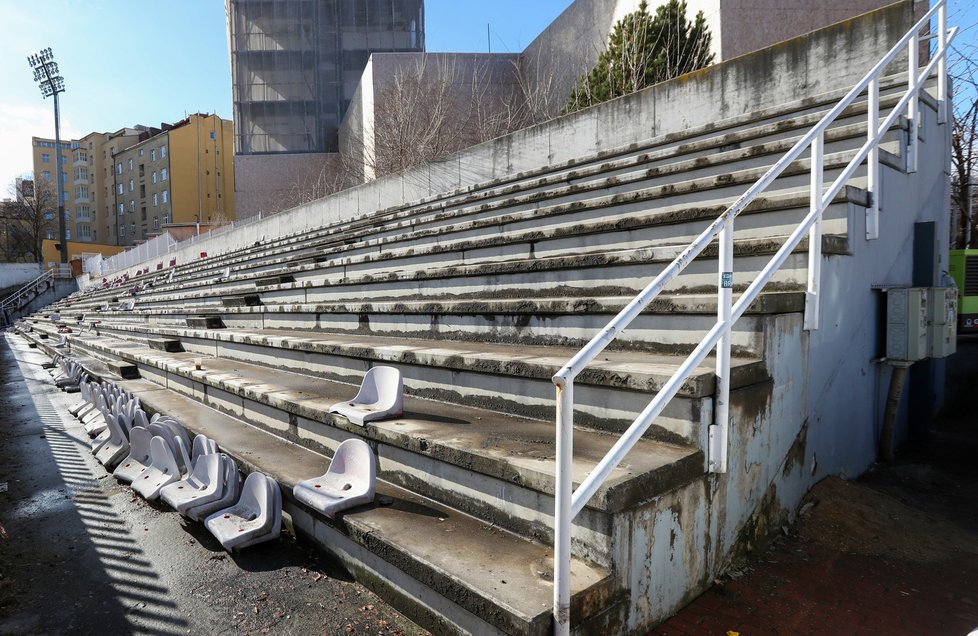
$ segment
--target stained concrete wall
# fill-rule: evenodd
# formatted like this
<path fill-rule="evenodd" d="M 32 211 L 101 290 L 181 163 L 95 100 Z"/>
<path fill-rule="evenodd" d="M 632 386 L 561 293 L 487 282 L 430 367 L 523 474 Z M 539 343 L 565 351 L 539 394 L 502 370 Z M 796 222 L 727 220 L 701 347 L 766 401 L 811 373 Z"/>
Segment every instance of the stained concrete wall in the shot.
<path fill-rule="evenodd" d="M 35 263 L 2 263 L 0 266 L 0 289 L 22 285 L 37 277 L 42 273 L 42 269 L 40 265 Z"/>
<path fill-rule="evenodd" d="M 339 159 L 337 153 L 296 153 L 292 154 L 234 155 L 234 172 L 236 216 L 239 220 L 277 212 L 294 206 L 308 197 L 308 192 L 324 179 L 330 180 L 338 171 Z"/>

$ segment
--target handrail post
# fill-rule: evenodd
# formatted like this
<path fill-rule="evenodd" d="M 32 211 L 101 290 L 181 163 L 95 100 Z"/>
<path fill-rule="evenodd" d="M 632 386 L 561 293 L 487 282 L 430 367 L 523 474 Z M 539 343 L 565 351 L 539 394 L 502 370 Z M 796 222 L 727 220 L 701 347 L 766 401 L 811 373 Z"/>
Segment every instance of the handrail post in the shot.
<path fill-rule="evenodd" d="M 555 493 L 554 560 L 554 596 L 553 615 L 555 636 L 570 636 L 570 585 L 571 525 L 572 521 L 571 502 L 573 487 L 572 475 L 573 457 L 573 380 L 555 376 L 556 394 L 556 460 Z"/>
<path fill-rule="evenodd" d="M 909 123 L 906 168 L 908 173 L 917 173 L 918 135 L 918 106 L 919 100 L 918 83 L 919 63 L 918 59 L 919 47 L 919 35 L 915 32 L 909 43 L 908 58 L 908 91 L 911 95 L 908 107 L 908 117 Z"/>
<path fill-rule="evenodd" d="M 867 132 L 868 140 L 871 144 L 867 160 L 867 188 L 869 195 L 869 206 L 866 211 L 866 240 L 873 240 L 879 237 L 879 156 L 878 136 L 879 116 L 879 77 L 874 77 L 868 84 L 868 101 Z"/>
<path fill-rule="evenodd" d="M 821 264 L 823 195 L 824 139 L 824 133 L 820 133 L 811 143 L 811 162 L 810 211 L 815 211 L 817 216 L 809 232 L 808 267 L 808 284 L 805 298 L 804 329 L 809 330 L 817 330 L 819 325 L 820 268 Z"/>
<path fill-rule="evenodd" d="M 947 30 L 947 15 L 946 0 L 939 5 L 938 12 L 938 108 L 937 117 L 938 115 L 938 124 L 944 124 L 947 120 Z"/>
<path fill-rule="evenodd" d="M 714 416 L 714 423 L 709 428 L 709 446 L 708 463 L 709 471 L 713 473 L 725 473 L 727 469 L 727 446 L 729 414 L 731 335 L 732 330 L 731 317 L 733 278 L 733 251 L 734 219 L 731 215 L 718 236 L 719 250 L 717 310 L 718 322 L 724 325 L 724 331 L 717 344 L 716 351 L 716 378 Z"/>

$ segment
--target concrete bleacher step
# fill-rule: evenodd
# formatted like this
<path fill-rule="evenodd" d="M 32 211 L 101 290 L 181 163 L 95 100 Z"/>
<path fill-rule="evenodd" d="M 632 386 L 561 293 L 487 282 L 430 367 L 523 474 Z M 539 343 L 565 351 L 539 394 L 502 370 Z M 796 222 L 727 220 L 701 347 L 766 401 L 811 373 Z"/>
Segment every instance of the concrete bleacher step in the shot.
<path fill-rule="evenodd" d="M 559 167 L 548 168 L 550 174 L 543 178 L 530 182 L 533 175 L 520 175 L 488 184 L 478 184 L 464 190 L 462 194 L 454 193 L 432 198 L 411 206 L 402 206 L 386 216 L 384 225 L 397 227 L 396 219 L 406 214 L 415 215 L 421 212 L 440 211 L 445 223 L 454 222 L 463 210 L 453 209 L 459 196 L 468 201 L 475 195 L 492 197 L 508 197 L 514 193 L 526 190 L 528 181 L 534 187 L 563 180 L 580 178 L 588 170 L 606 170 L 608 162 L 624 157 L 649 161 L 651 155 L 657 152 L 664 157 L 675 152 L 694 155 L 705 148 L 715 151 L 739 147 L 744 140 L 760 140 L 781 139 L 786 131 L 803 130 L 815 122 L 823 112 L 817 110 L 819 99 L 814 99 L 795 106 L 803 114 L 785 120 L 781 112 L 773 111 L 766 115 L 782 117 L 773 122 L 758 124 L 753 121 L 747 127 L 734 121 L 703 127 L 709 136 L 676 145 L 678 135 L 666 135 L 657 143 L 667 145 L 665 149 L 651 152 L 632 148 L 622 151 L 613 151 L 602 153 L 594 159 L 586 159 L 572 167 L 572 172 L 561 172 Z M 885 92 L 901 83 L 901 78 L 889 78 L 884 81 L 881 103 L 884 112 L 896 99 Z M 859 102 L 849 108 L 837 122 L 842 123 L 854 117 L 857 122 L 865 112 L 865 103 Z M 263 246 L 264 254 L 278 245 L 291 250 L 297 238 L 287 237 Z M 348 224 L 352 229 L 359 224 L 376 228 L 378 214 L 367 219 L 353 220 Z M 824 103 L 828 103 L 833 96 L 825 96 Z M 763 113 L 751 113 L 752 116 L 764 117 Z M 686 132 L 695 138 L 696 130 Z M 657 140 L 651 140 L 648 145 L 655 146 Z M 311 231 L 310 236 L 323 234 Z M 380 211 L 381 217 L 388 211 Z"/>
<path fill-rule="evenodd" d="M 109 344 L 78 338 L 73 345 L 76 355 L 123 355 L 136 362 L 144 379 L 198 401 L 301 445 L 320 451 L 331 448 L 351 435 L 364 438 L 376 448 L 381 477 L 527 537 L 547 542 L 552 539 L 552 519 L 545 511 L 552 509 L 554 482 L 554 431 L 552 423 L 407 397 L 404 416 L 360 427 L 327 412 L 331 403 L 351 397 L 354 386 L 234 361 L 205 358 L 201 369 L 195 369 L 194 354 L 174 354 L 165 358 L 134 343 Z M 609 565 L 614 516 L 703 474 L 703 452 L 686 445 L 642 440 L 575 522 L 576 550 L 593 562 Z M 580 429 L 575 436 L 574 480 L 581 481 L 616 440 L 614 435 Z"/>
<path fill-rule="evenodd" d="M 777 134 L 781 134 L 786 130 L 790 130 L 794 127 L 806 126 L 813 122 L 816 115 L 821 115 L 817 112 L 813 112 L 793 119 L 777 121 L 773 123 L 761 125 L 756 125 L 751 128 L 737 130 L 734 132 L 728 132 L 723 135 L 718 135 L 715 127 L 708 127 L 713 137 L 703 140 L 703 139 L 678 145 L 675 147 L 685 153 L 693 152 L 695 148 L 707 142 L 715 149 L 722 150 L 725 148 L 734 147 L 739 150 L 741 149 L 736 147 L 741 144 L 736 140 L 742 137 L 748 139 L 765 139 L 764 135 Z M 270 242 L 271 244 L 267 247 L 263 245 L 259 248 L 253 248 L 247 251 L 254 253 L 256 249 L 263 249 L 265 254 L 275 250 L 277 245 L 281 245 L 283 249 L 293 251 L 297 245 L 296 240 L 302 240 L 292 237 Z M 849 113 L 840 121 L 844 123 L 846 117 L 852 118 L 856 115 L 856 121 L 860 121 L 858 115 L 865 110 L 865 104 L 857 104 L 850 108 L 855 110 Z M 628 156 L 632 158 L 639 157 L 644 161 L 648 161 L 649 152 L 639 153 L 635 150 L 631 150 Z M 848 134 L 844 129 L 851 128 L 854 124 L 850 124 L 847 126 L 837 126 L 837 129 L 832 129 L 831 135 Z M 607 165 L 608 157 L 603 157 L 603 163 L 598 164 L 597 168 L 592 165 L 588 170 L 602 170 L 607 169 Z M 512 192 L 512 188 L 526 187 L 517 182 L 517 184 L 508 186 L 509 190 L 500 190 L 497 186 L 495 190 L 501 192 L 507 195 Z M 885 90 L 884 95 L 881 101 L 884 111 L 892 98 L 885 95 Z M 456 221 L 455 217 L 459 216 L 460 210 L 453 210 L 451 216 L 453 217 L 452 224 Z M 582 175 L 579 170 L 571 175 L 571 179 L 578 179 Z M 887 81 L 886 85 L 895 84 L 899 81 L 891 78 Z M 763 154 L 760 149 L 751 151 L 756 154 Z M 367 224 L 376 230 L 376 221 L 374 220 L 373 224 Z M 416 213 L 420 208 L 415 206 L 411 213 Z M 215 262 L 210 266 L 215 268 L 220 265 Z M 441 218 L 446 218 L 450 216 L 443 213 Z M 772 130 L 765 133 L 765 128 L 771 128 Z M 405 211 L 413 207 L 411 206 L 405 206 Z M 811 104 L 807 104 L 807 108 L 811 109 Z M 418 221 L 411 220 L 412 225 Z M 387 226 L 395 225 L 387 222 Z M 307 256 L 302 260 L 310 260 Z M 224 263 L 227 259 L 224 259 L 220 262 Z M 442 207 L 447 205 L 444 201 Z M 539 188 L 539 183 L 534 185 Z M 492 192 L 493 188 L 487 189 Z M 863 121 L 861 125 L 865 125 Z"/>
<path fill-rule="evenodd" d="M 403 370 L 406 394 L 428 399 L 544 419 L 553 418 L 554 391 L 550 378 L 576 349 L 563 347 L 411 340 L 358 335 L 324 334 L 278 330 L 225 330 L 206 333 L 181 332 L 180 338 L 188 353 L 164 357 L 136 341 L 102 336 L 97 338 L 77 337 L 72 346 L 139 363 L 143 378 L 155 372 L 153 366 L 180 374 L 187 361 L 202 355 L 213 356 L 212 361 L 221 368 L 240 373 L 245 368 L 265 377 L 276 369 L 287 370 L 289 382 L 317 382 L 321 378 L 355 385 L 372 364 L 394 364 Z M 578 378 L 579 424 L 602 430 L 620 431 L 672 374 L 683 358 L 646 352 L 608 351 Z M 677 399 L 672 402 L 648 435 L 672 441 L 697 442 L 712 412 L 713 370 L 708 361 L 685 381 Z M 736 358 L 731 379 L 734 387 L 744 387 L 768 381 L 765 363 L 757 358 Z M 224 390 L 238 391 L 238 386 L 229 389 L 209 376 L 203 381 Z"/>
<path fill-rule="evenodd" d="M 356 299 L 314 304 L 290 303 L 265 303 L 260 308 L 227 308 L 222 322 L 230 329 L 280 329 L 407 338 L 556 346 L 582 346 L 631 300 L 627 296 L 542 297 L 529 290 L 515 298 L 460 299 L 423 297 L 373 301 Z M 667 294 L 656 299 L 611 346 L 611 350 L 628 349 L 670 354 L 689 353 L 713 324 L 717 313 L 716 294 Z M 804 291 L 765 291 L 749 308 L 732 332 L 732 353 L 738 357 L 761 357 L 764 353 L 764 325 L 777 314 L 803 311 Z M 103 331 L 120 335 L 146 333 L 163 334 L 169 337 L 203 337 L 201 333 L 185 331 L 186 308 L 174 306 L 143 311 L 140 316 L 115 316 L 102 324 Z"/>
<path fill-rule="evenodd" d="M 501 633 L 531 636 L 544 636 L 550 633 L 552 600 L 552 548 L 524 538 L 495 525 L 385 481 L 379 481 L 374 503 L 354 509 L 329 520 L 294 499 L 291 488 L 297 483 L 321 473 L 335 444 L 325 448 L 325 455 L 261 431 L 248 424 L 146 380 L 116 380 L 96 361 L 80 358 L 95 378 L 113 380 L 124 389 L 136 394 L 147 413 L 164 413 L 176 418 L 191 432 L 215 439 L 246 473 L 260 471 L 274 478 L 281 487 L 285 510 L 295 531 L 340 557 L 361 583 L 385 596 L 392 594 L 416 599 L 402 610 L 406 615 L 435 629 L 441 623 L 447 632 L 460 627 L 472 633 Z M 593 634 L 607 633 L 608 608 L 620 593 L 609 570 L 575 557 L 572 561 L 572 604 L 578 628 Z"/>

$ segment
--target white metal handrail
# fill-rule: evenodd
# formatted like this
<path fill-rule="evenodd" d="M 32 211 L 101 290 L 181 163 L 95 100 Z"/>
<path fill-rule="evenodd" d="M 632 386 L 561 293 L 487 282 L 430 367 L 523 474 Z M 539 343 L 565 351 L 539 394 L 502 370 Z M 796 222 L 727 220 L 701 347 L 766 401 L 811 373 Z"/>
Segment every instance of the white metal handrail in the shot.
<path fill-rule="evenodd" d="M 809 262 L 805 309 L 805 329 L 818 328 L 821 245 L 821 218 L 824 210 L 860 166 L 867 160 L 867 189 L 870 201 L 866 211 L 866 240 L 879 238 L 879 146 L 883 137 L 906 108 L 909 123 L 907 156 L 907 172 L 916 172 L 919 94 L 936 65 L 938 74 L 938 123 L 947 121 L 947 50 L 957 31 L 946 27 L 946 0 L 939 0 L 803 138 L 792 148 L 687 247 L 552 378 L 556 388 L 556 455 L 554 549 L 554 633 L 562 636 L 570 633 L 570 586 L 571 522 L 675 395 L 689 375 L 716 348 L 716 378 L 714 422 L 709 428 L 708 464 L 710 472 L 726 473 L 731 328 L 807 234 L 809 239 Z M 575 377 L 628 326 L 714 239 L 719 236 L 718 321 L 575 491 L 572 483 L 574 386 Z M 810 146 L 810 211 L 735 303 L 732 302 L 734 219 Z M 867 92 L 867 140 L 826 191 L 824 187 L 824 135 L 828 127 L 862 92 Z M 879 120 L 879 78 L 906 46 L 908 50 L 907 91 L 881 124 Z M 936 13 L 938 21 L 937 51 L 922 72 L 918 66 L 919 35 Z"/>

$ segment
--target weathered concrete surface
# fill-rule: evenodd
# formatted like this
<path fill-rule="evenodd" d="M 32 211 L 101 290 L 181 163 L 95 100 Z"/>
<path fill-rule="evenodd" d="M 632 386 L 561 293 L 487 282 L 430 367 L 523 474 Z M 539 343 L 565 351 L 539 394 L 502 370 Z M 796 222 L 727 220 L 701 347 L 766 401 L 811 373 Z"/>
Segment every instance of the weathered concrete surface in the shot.
<path fill-rule="evenodd" d="M 5 634 L 329 634 L 426 634 L 357 583 L 335 562 L 328 561 L 287 537 L 232 557 L 198 524 L 141 500 L 107 474 L 89 452 L 84 428 L 65 412 L 79 397 L 59 392 L 40 365 L 49 358 L 15 341 L 12 349 L 0 342 L 0 411 L 0 450 L 4 458 L 0 465 L 0 525 L 5 531 L 0 538 L 0 633 Z"/>

